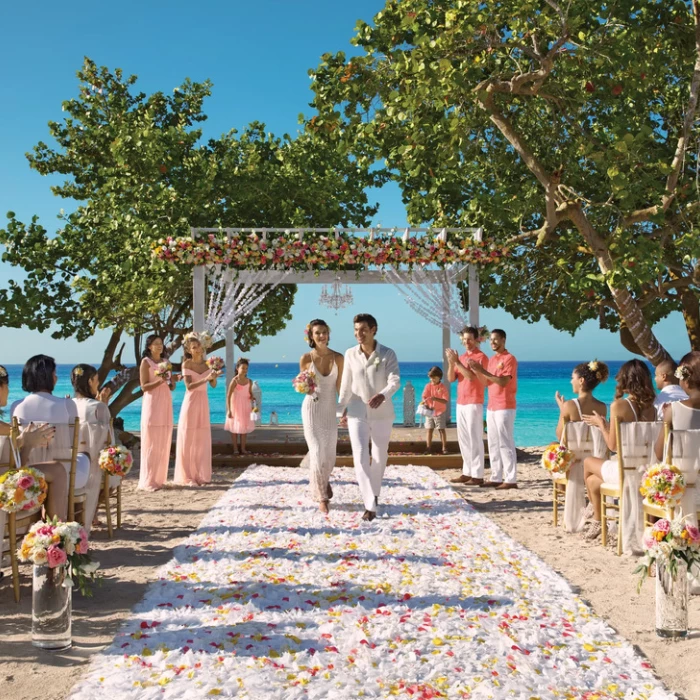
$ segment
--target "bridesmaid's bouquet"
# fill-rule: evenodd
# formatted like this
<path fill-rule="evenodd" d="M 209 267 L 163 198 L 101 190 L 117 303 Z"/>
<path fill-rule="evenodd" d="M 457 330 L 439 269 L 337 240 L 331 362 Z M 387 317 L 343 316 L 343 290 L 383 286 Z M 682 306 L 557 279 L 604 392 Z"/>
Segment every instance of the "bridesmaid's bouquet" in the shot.
<path fill-rule="evenodd" d="M 222 371 L 226 365 L 224 361 L 221 357 L 215 356 L 207 358 L 206 363 L 207 367 L 211 370 L 216 371 Z"/>
<path fill-rule="evenodd" d="M 166 378 L 168 377 L 172 370 L 172 364 L 168 361 L 164 361 L 159 363 L 154 373 L 157 377 Z"/>
<path fill-rule="evenodd" d="M 302 370 L 292 381 L 293 387 L 297 393 L 308 395 L 315 401 L 318 399 L 317 390 L 318 386 L 315 380 L 315 373 L 311 370 Z"/>

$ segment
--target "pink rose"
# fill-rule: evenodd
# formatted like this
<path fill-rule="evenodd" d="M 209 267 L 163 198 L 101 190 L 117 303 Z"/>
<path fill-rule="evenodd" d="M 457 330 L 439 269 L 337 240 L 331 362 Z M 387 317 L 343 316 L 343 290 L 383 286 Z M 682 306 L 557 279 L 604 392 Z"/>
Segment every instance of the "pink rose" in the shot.
<path fill-rule="evenodd" d="M 700 529 L 692 524 L 686 524 L 685 528 L 691 541 L 696 542 L 700 540 Z"/>
<path fill-rule="evenodd" d="M 50 545 L 47 551 L 48 564 L 50 568 L 54 568 L 66 563 L 67 559 L 67 555 L 63 549 L 57 545 Z"/>
<path fill-rule="evenodd" d="M 81 554 L 87 554 L 89 547 L 88 536 L 86 532 L 83 528 L 79 528 L 79 533 L 80 541 L 78 547 L 78 552 Z"/>
<path fill-rule="evenodd" d="M 643 545 L 645 550 L 651 550 L 655 547 L 656 543 L 656 540 L 652 537 L 644 535 L 643 540 Z"/>
<path fill-rule="evenodd" d="M 652 530 L 653 532 L 662 533 L 665 537 L 670 531 L 671 527 L 670 522 L 666 519 L 661 519 L 654 524 Z"/>
<path fill-rule="evenodd" d="M 29 489 L 30 487 L 34 485 L 34 478 L 30 475 L 23 475 L 18 481 L 18 486 L 25 490 Z"/>

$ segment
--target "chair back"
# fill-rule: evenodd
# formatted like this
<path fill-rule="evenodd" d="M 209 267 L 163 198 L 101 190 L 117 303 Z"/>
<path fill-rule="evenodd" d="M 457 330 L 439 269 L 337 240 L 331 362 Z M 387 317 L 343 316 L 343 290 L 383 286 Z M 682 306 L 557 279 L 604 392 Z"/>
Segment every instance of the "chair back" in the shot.
<path fill-rule="evenodd" d="M 618 415 L 615 422 L 615 426 L 618 457 L 618 465 L 620 484 L 624 484 L 624 470 L 636 470 L 641 466 L 645 466 L 655 462 L 654 448 L 658 436 L 663 429 L 663 421 L 645 421 L 623 422 Z"/>
<path fill-rule="evenodd" d="M 21 466 L 20 462 L 18 445 L 19 431 L 19 424 L 16 418 L 12 418 L 10 435 L 0 437 L 0 474 L 10 470 L 15 469 Z"/>
<path fill-rule="evenodd" d="M 595 447 L 591 427 L 582 421 L 571 421 L 565 417 L 561 442 L 569 450 L 573 453 L 578 461 L 594 455 Z"/>
<path fill-rule="evenodd" d="M 666 432 L 665 449 L 665 461 L 678 467 L 683 473 L 688 485 L 695 484 L 700 466 L 700 429 L 678 430 L 671 430 L 669 425 Z"/>

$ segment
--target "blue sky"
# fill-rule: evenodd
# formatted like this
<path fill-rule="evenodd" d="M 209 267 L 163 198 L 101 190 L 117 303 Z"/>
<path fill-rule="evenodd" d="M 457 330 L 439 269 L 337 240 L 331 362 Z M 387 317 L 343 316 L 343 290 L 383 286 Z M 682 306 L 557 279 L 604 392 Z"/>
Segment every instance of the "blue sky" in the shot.
<path fill-rule="evenodd" d="M 3 107 L 0 119 L 0 214 L 10 210 L 26 221 L 35 213 L 49 230 L 56 228 L 56 214 L 64 203 L 49 192 L 50 181 L 30 170 L 24 155 L 40 140 L 48 140 L 47 121 L 62 119 L 61 102 L 77 94 L 75 73 L 86 55 L 98 63 L 139 75 L 138 87 L 146 92 L 171 90 L 186 78 L 214 81 L 213 95 L 205 104 L 205 137 L 241 127 L 253 120 L 263 121 L 273 133 L 296 133 L 298 113 L 309 113 L 310 83 L 307 71 L 318 64 L 320 55 L 326 51 L 353 50 L 349 43 L 357 19 L 369 20 L 385 4 L 380 0 L 354 0 L 349 3 L 271 0 L 187 3 L 178 0 L 165 3 L 124 1 L 116 4 L 73 1 L 67 4 L 10 3 L 3 11 L 5 31 L 0 48 L 0 85 Z M 352 343 L 352 314 L 370 310 L 379 318 L 381 340 L 397 349 L 400 359 L 438 361 L 441 351 L 441 331 L 408 308 L 391 285 L 356 285 L 354 307 L 336 314 L 318 305 L 319 286 L 299 287 L 290 325 L 281 333 L 264 341 L 248 355 L 259 361 L 291 361 L 303 353 L 302 328 L 311 317 L 324 316 L 334 330 L 331 344 L 340 351 Z M 508 330 L 508 348 L 522 360 L 628 359 L 615 334 L 599 330 L 591 321 L 574 337 L 557 332 L 543 322 L 532 325 L 517 321 L 504 312 L 485 310 L 480 322 Z M 19 363 L 39 351 L 52 354 L 61 362 L 94 362 L 100 359 L 106 338 L 103 333 L 84 343 L 62 340 L 21 329 L 2 329 L 2 363 Z M 387 187 L 373 197 L 381 204 L 374 224 L 404 226 L 405 213 L 397 187 Z M 688 350 L 688 341 L 680 314 L 661 322 L 655 329 L 671 354 L 679 356 Z M 0 263 L 0 285 L 19 273 Z"/>

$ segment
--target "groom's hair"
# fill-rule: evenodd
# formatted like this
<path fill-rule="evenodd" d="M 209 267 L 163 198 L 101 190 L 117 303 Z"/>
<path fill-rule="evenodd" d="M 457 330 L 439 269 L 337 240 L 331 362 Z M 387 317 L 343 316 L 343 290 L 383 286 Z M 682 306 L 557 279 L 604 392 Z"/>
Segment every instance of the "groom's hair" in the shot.
<path fill-rule="evenodd" d="M 363 313 L 355 315 L 353 322 L 355 324 L 366 322 L 370 329 L 373 328 L 376 330 L 378 329 L 378 325 L 375 317 L 370 314 Z"/>

